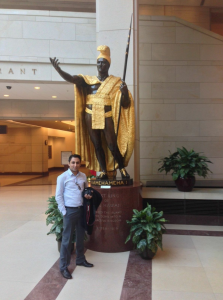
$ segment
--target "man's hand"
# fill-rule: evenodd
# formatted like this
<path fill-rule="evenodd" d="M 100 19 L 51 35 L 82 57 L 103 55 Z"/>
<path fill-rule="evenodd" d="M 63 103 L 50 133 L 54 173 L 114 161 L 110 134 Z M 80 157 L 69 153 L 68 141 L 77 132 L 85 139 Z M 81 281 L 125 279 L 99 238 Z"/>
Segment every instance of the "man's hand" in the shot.
<path fill-rule="evenodd" d="M 86 193 L 84 196 L 86 199 L 91 199 L 92 197 L 93 196 Z M 91 194 L 93 194 L 93 190 L 91 190 Z"/>
<path fill-rule="evenodd" d="M 58 60 L 55 56 L 54 59 L 50 58 L 51 63 L 56 70 L 59 71 L 60 70 L 59 63 L 60 65 L 59 58 Z"/>

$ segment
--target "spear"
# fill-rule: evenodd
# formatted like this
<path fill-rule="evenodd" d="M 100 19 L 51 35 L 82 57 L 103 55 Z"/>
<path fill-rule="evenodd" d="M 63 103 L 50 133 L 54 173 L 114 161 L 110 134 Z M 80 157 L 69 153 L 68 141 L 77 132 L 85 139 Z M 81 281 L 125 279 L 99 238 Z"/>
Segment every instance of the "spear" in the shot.
<path fill-rule="evenodd" d="M 126 50 L 125 55 L 125 61 L 124 66 L 123 77 L 122 81 L 124 82 L 125 81 L 127 66 L 129 50 L 130 40 L 131 34 L 132 18 L 132 14 L 131 17 L 129 32 L 127 42 Z M 116 142 L 115 152 L 115 154 L 117 150 L 118 136 L 118 132 L 120 120 L 121 110 L 121 98 L 120 100 L 119 113 L 117 125 L 116 136 L 117 144 Z M 115 171 L 115 157 L 114 159 L 114 173 Z M 121 97 L 122 99 L 122 94 Z"/>

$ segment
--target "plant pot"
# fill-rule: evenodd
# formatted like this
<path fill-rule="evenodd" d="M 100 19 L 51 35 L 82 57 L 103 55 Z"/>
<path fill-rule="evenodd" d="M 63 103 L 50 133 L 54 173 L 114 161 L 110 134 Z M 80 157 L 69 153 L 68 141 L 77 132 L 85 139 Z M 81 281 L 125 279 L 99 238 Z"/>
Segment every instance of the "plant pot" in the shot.
<path fill-rule="evenodd" d="M 175 183 L 179 191 L 185 192 L 189 192 L 192 191 L 193 187 L 194 187 L 195 183 L 196 182 L 195 177 L 190 177 L 185 179 L 183 178 L 177 178 L 179 179 L 175 180 Z"/>
<path fill-rule="evenodd" d="M 62 241 L 57 241 L 58 245 L 58 250 L 60 254 L 61 245 Z M 74 243 L 72 243 L 71 246 L 71 255 L 73 253 L 74 249 Z"/>
<path fill-rule="evenodd" d="M 151 249 L 146 248 L 143 252 L 140 252 L 140 256 L 144 259 L 151 260 L 155 255 L 157 251 L 157 249 L 155 253 L 150 250 Z"/>

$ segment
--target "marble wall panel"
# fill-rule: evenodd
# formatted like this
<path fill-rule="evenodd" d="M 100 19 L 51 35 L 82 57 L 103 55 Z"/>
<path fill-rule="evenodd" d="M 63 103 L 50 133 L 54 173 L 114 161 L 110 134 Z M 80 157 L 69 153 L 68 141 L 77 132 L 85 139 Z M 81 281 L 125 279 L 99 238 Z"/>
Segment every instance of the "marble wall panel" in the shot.
<path fill-rule="evenodd" d="M 216 104 L 212 103 L 214 104 L 176 104 L 176 119 L 179 120 L 223 120 L 223 104 Z"/>
<path fill-rule="evenodd" d="M 152 124 L 152 122 L 150 121 L 141 121 L 140 120 L 139 125 L 140 131 L 139 129 L 140 136 L 145 136 L 143 137 L 151 136 Z"/>
<path fill-rule="evenodd" d="M 1 38 L 5 37 L 12 38 L 16 38 L 14 39 L 21 38 L 22 38 L 23 31 L 22 30 L 22 22 L 20 21 L 10 21 L 12 22 L 0 20 L 0 28 Z"/>
<path fill-rule="evenodd" d="M 151 60 L 152 48 L 152 44 L 140 43 L 139 46 L 139 60 Z"/>
<path fill-rule="evenodd" d="M 100 0 L 96 2 L 96 10 L 98 18 L 96 19 L 97 25 L 97 32 L 100 32 L 109 30 L 114 31 L 122 29 L 127 29 L 130 23 L 130 17 L 133 11 L 133 0 L 129 0 L 127 3 L 126 0 L 118 0 L 108 1 Z M 119 9 L 123 7 L 125 8 L 125 13 L 123 14 L 123 9 Z M 112 18 L 111 16 L 112 13 Z"/>
<path fill-rule="evenodd" d="M 156 43 L 152 44 L 152 60 L 166 60 L 164 61 L 172 60 L 176 61 L 189 60 L 199 60 L 200 56 L 200 48 L 198 44 L 197 45 L 189 44 L 164 44 L 166 45 L 160 44 L 154 44 Z"/>
<path fill-rule="evenodd" d="M 151 83 L 144 83 L 140 82 L 139 85 L 139 97 L 140 99 L 145 98 L 151 98 L 152 94 L 151 93 Z"/>
<path fill-rule="evenodd" d="M 191 150 L 192 149 L 197 152 L 203 152 L 205 156 L 214 158 L 222 158 L 223 141 L 214 141 L 210 142 L 200 141 L 183 141 L 181 142 L 175 142 L 176 148 L 179 147 L 181 148 L 183 145 L 187 150 Z"/>
<path fill-rule="evenodd" d="M 216 121 L 200 121 L 200 136 L 213 136 L 217 137 L 220 136 L 220 138 L 223 134 L 223 120 L 218 120 Z"/>
<path fill-rule="evenodd" d="M 157 170 L 161 167 L 162 163 L 159 163 L 160 159 L 164 157 L 163 155 L 157 159 L 152 159 L 152 174 L 155 175 L 161 175 L 161 173 L 164 177 L 166 176 L 165 172 L 160 173 L 160 172 Z M 174 152 L 176 150 L 175 148 Z M 168 154 L 169 156 L 169 153 Z"/>
<path fill-rule="evenodd" d="M 18 39 L 8 38 L 1 38 L 0 41 L 0 49 L 2 49 L 2 54 L 4 53 L 11 56 L 18 56 L 22 57 L 25 56 L 34 57 L 38 57 L 41 53 L 41 56 L 49 57 L 50 53 L 49 48 L 49 40 L 43 40 L 39 39 L 37 40 L 31 39 L 27 39 L 24 43 L 24 40 L 19 38 Z"/>
<path fill-rule="evenodd" d="M 152 174 L 152 159 L 141 159 L 140 157 L 140 175 L 148 175 Z"/>
<path fill-rule="evenodd" d="M 223 82 L 223 66 L 177 66 L 176 69 L 176 81 L 179 82 L 200 82 L 204 83 L 205 82 L 215 82 L 215 83 L 219 82 Z"/>
<path fill-rule="evenodd" d="M 221 46 L 222 42 L 221 40 L 211 36 L 199 31 L 185 26 L 182 26 L 178 27 L 177 25 L 176 30 L 176 43 L 185 43 L 202 44 L 200 45 L 202 48 L 203 44 L 207 44 L 208 48 L 209 47 L 216 44 Z M 211 58 L 206 58 L 209 59 Z"/>
<path fill-rule="evenodd" d="M 83 41 L 96 41 L 96 25 L 92 24 L 76 24 L 76 40 Z"/>
<path fill-rule="evenodd" d="M 24 21 L 23 24 L 23 38 L 28 39 L 33 39 L 54 40 L 75 40 L 76 36 L 76 27 L 75 23 L 61 23 L 53 21 L 49 22 L 38 22 Z"/>
<path fill-rule="evenodd" d="M 223 87 L 222 83 L 200 83 L 200 98 L 208 98 L 212 99 L 214 98 L 219 99 L 223 99 Z"/>
<path fill-rule="evenodd" d="M 175 105 L 173 104 L 161 104 L 163 105 L 157 104 L 140 104 L 140 120 L 174 120 L 175 118 Z"/>
<path fill-rule="evenodd" d="M 209 157 L 210 159 L 213 163 L 214 164 L 209 164 L 209 169 L 213 172 L 212 177 L 213 175 L 217 176 L 215 175 L 221 175 L 222 177 L 223 163 L 223 158 L 215 158 Z M 220 179 L 219 177 L 218 179 Z"/>
<path fill-rule="evenodd" d="M 174 82 L 176 77 L 175 68 L 174 66 L 144 66 L 140 65 L 139 68 L 139 81 L 142 82 Z"/>
<path fill-rule="evenodd" d="M 71 57 L 79 58 L 96 59 L 96 46 L 94 42 L 72 41 L 65 41 L 51 40 L 50 43 L 50 51 L 49 56 L 51 57 L 55 57 L 73 58 Z"/>
<path fill-rule="evenodd" d="M 200 92 L 200 87 L 199 83 L 152 83 L 152 97 L 155 98 L 189 98 L 193 99 L 194 98 L 199 98 Z"/>
<path fill-rule="evenodd" d="M 169 151 L 173 152 L 177 150 L 176 149 L 175 142 L 142 142 L 141 140 L 140 145 L 140 157 L 141 159 L 150 158 L 159 158 L 168 155 Z"/>
<path fill-rule="evenodd" d="M 164 136 L 162 137 L 169 136 L 199 136 L 199 121 L 153 121 L 152 124 L 152 135 L 155 136 Z"/>
<path fill-rule="evenodd" d="M 212 61 L 219 60 L 223 60 L 223 43 L 222 41 L 220 45 L 200 45 L 200 59 L 203 60 L 214 60 Z"/>
<path fill-rule="evenodd" d="M 140 43 L 160 43 L 164 44 L 169 43 L 175 43 L 176 41 L 176 28 L 174 27 L 156 27 L 144 26 L 140 26 L 139 35 L 139 39 Z"/>

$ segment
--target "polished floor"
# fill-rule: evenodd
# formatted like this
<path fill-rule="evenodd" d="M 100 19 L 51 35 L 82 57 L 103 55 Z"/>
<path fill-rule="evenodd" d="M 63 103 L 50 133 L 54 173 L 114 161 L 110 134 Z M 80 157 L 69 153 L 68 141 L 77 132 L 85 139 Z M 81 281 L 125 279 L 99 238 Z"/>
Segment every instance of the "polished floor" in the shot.
<path fill-rule="evenodd" d="M 111 254 L 102 253 L 86 250 L 86 256 L 89 261 L 95 264 L 95 268 L 89 269 L 73 266 L 73 280 L 63 281 L 57 269 L 57 264 L 59 256 L 55 239 L 52 235 L 47 236 L 48 229 L 45 223 L 47 204 L 48 197 L 55 194 L 55 182 L 53 185 L 49 183 L 52 178 L 44 178 L 49 184 L 37 184 L 33 182 L 39 178 L 19 178 L 4 178 L 4 182 L 0 188 L 0 300 L 17 300 L 30 299 L 49 300 L 53 299 L 64 300 L 74 299 L 89 300 L 169 300 L 223 300 L 223 236 L 215 236 L 217 232 L 223 232 L 223 227 L 218 226 L 167 225 L 167 228 L 173 233 L 164 235 L 163 241 L 164 251 L 159 251 L 151 263 L 145 262 L 133 252 L 127 252 Z M 213 233 L 208 236 L 201 235 L 208 232 Z M 3 177 L 0 176 L 0 182 L 3 182 Z M 54 293 L 58 289 L 58 294 Z M 198 235 L 194 234 L 196 230 Z"/>

